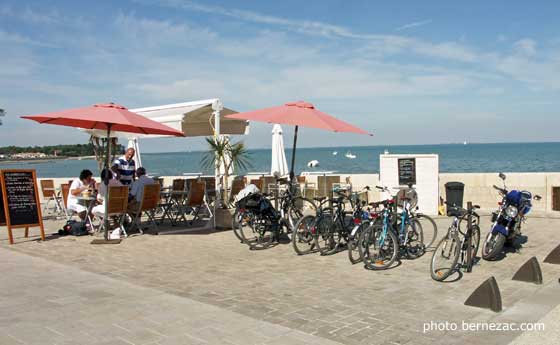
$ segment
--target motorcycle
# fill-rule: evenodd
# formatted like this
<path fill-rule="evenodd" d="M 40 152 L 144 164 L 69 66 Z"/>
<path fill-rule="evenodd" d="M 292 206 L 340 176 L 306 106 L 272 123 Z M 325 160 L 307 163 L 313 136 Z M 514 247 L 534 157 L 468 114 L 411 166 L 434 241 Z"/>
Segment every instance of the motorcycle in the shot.
<path fill-rule="evenodd" d="M 521 234 L 521 223 L 525 221 L 525 216 L 530 212 L 532 205 L 531 200 L 541 200 L 541 196 L 537 195 L 533 196 L 529 191 L 512 190 L 508 191 L 505 181 L 506 177 L 502 172 L 498 175 L 503 182 L 503 189 L 493 184 L 493 188 L 497 190 L 502 197 L 502 201 L 499 204 L 499 209 L 492 213 L 492 226 L 483 245 L 482 252 L 483 259 L 488 260 L 494 260 L 502 250 L 505 245 L 512 245 Z"/>

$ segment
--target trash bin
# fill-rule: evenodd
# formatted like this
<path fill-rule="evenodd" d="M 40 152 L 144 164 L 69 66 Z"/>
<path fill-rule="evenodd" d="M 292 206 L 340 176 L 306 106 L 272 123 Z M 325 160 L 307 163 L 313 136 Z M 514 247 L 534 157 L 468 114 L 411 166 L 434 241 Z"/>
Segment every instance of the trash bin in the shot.
<path fill-rule="evenodd" d="M 464 188 L 464 184 L 460 182 L 449 182 L 445 184 L 446 196 L 446 200 L 448 204 L 454 204 L 460 207 L 464 206 L 463 205 Z M 450 208 L 451 207 L 447 206 L 447 215 L 450 216 Z"/>

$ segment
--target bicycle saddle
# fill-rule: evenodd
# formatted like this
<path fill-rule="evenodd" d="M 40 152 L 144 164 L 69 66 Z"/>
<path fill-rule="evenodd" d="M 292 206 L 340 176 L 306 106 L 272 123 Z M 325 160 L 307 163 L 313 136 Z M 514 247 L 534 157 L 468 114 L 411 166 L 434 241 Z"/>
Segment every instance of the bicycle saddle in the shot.
<path fill-rule="evenodd" d="M 320 202 L 321 202 L 327 198 L 325 197 L 314 197 L 313 200 Z"/>
<path fill-rule="evenodd" d="M 447 215 L 452 217 L 456 217 L 460 218 L 467 214 L 467 212 L 465 209 L 461 208 L 453 207 L 455 208 L 449 208 L 447 211 Z"/>

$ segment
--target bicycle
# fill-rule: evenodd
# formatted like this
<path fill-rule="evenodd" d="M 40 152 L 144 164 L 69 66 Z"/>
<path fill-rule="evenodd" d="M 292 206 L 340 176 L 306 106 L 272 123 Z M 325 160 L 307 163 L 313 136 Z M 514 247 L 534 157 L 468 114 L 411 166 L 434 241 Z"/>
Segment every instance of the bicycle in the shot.
<path fill-rule="evenodd" d="M 432 279 L 439 281 L 443 281 L 449 277 L 453 272 L 465 269 L 467 273 L 472 271 L 473 263 L 479 248 L 480 238 L 480 230 L 479 226 L 480 220 L 480 216 L 473 210 L 481 208 L 477 205 L 472 205 L 472 201 L 467 203 L 467 210 L 445 202 L 453 208 L 450 214 L 454 217 L 446 235 L 437 245 L 432 257 L 430 264 L 430 271 Z M 466 231 L 461 231 L 461 222 L 466 221 L 467 225 Z"/>
<path fill-rule="evenodd" d="M 315 215 L 308 215 L 304 217 L 296 224 L 292 238 L 292 242 L 294 250 L 298 255 L 303 255 L 311 252 L 318 251 L 323 255 L 333 254 L 343 245 L 348 243 L 352 237 L 351 233 L 354 225 L 361 221 L 363 204 L 359 199 L 359 194 L 369 191 L 369 187 L 365 187 L 361 192 L 352 192 L 349 198 L 343 192 L 337 191 L 333 191 L 339 196 L 335 199 L 328 199 L 325 197 L 315 198 L 313 199 L 319 203 Z M 346 210 L 345 200 L 349 200 L 353 207 L 352 217 L 348 219 L 348 213 Z"/>
<path fill-rule="evenodd" d="M 359 199 L 358 195 L 364 191 L 368 191 L 371 189 L 367 185 L 362 192 L 356 193 L 355 198 L 356 200 L 354 208 L 353 217 L 354 226 L 348 235 L 347 247 L 349 260 L 353 265 L 363 261 L 358 247 L 360 236 L 365 229 L 377 223 L 381 222 L 381 213 L 377 207 L 371 208 L 373 204 Z M 363 209 L 367 206 L 371 206 L 365 210 Z"/>
<path fill-rule="evenodd" d="M 304 217 L 296 224 L 294 233 L 292 235 L 292 244 L 295 251 L 298 255 L 302 255 L 317 251 L 324 255 L 331 254 L 335 252 L 342 239 L 338 236 L 342 233 L 337 229 L 340 227 L 344 228 L 346 225 L 340 222 L 344 222 L 345 214 L 344 210 L 343 197 L 335 199 L 329 199 L 325 197 L 317 197 L 313 199 L 318 202 L 318 204 L 315 215 L 308 215 Z M 325 207 L 326 204 L 334 206 L 334 208 L 329 206 Z"/>
<path fill-rule="evenodd" d="M 399 245 L 398 240 L 395 234 L 393 217 L 394 218 L 393 210 L 395 201 L 391 199 L 373 203 L 370 203 L 370 206 L 375 207 L 383 206 L 380 217 L 381 221 L 375 222 L 361 232 L 357 245 L 361 261 L 364 262 L 364 267 L 369 269 L 378 270 L 386 269 L 394 263 L 397 257 Z"/>
<path fill-rule="evenodd" d="M 411 197 L 400 195 L 404 193 L 402 188 L 394 188 L 400 190 L 392 199 L 372 204 L 373 206 L 383 205 L 382 222 L 374 224 L 366 229 L 362 234 L 359 240 L 358 247 L 360 251 L 360 256 L 366 268 L 376 270 L 386 269 L 392 265 L 399 255 L 404 256 L 410 259 L 415 259 L 424 254 L 426 247 L 424 243 L 422 227 L 418 219 L 414 218 L 411 212 Z M 375 186 L 380 190 L 384 192 L 390 192 L 387 187 Z M 401 204 L 402 210 L 400 214 L 398 212 L 399 201 Z"/>
<path fill-rule="evenodd" d="M 397 187 L 399 191 L 395 197 L 397 201 L 397 205 L 402 208 L 404 199 L 408 199 L 409 206 L 408 209 L 409 217 L 417 222 L 422 229 L 423 241 L 426 249 L 431 247 L 437 238 L 437 226 L 435 221 L 429 216 L 423 213 L 417 212 L 418 208 L 417 204 L 418 194 L 412 184 L 408 184 L 407 188 Z"/>
<path fill-rule="evenodd" d="M 425 247 L 422 226 L 417 218 L 413 217 L 412 213 L 412 209 L 416 202 L 417 198 L 416 192 L 410 184 L 408 188 L 394 187 L 399 192 L 392 198 L 396 201 L 392 205 L 392 211 L 394 215 L 393 219 L 394 225 L 390 228 L 394 231 L 399 243 L 399 249 L 401 256 L 405 256 L 410 259 L 416 259 L 425 253 Z M 377 187 L 380 191 L 389 192 L 387 187 Z M 400 214 L 398 212 L 398 207 L 402 208 Z"/>
<path fill-rule="evenodd" d="M 284 234 L 289 238 L 295 223 L 307 213 L 314 213 L 316 208 L 313 202 L 308 199 L 296 195 L 292 188 L 288 188 L 279 197 L 264 193 L 258 193 L 252 194 L 240 200 L 236 204 L 236 209 L 232 221 L 235 235 L 243 243 L 247 244 L 252 249 L 264 249 L 270 246 L 274 240 L 279 241 Z M 279 205 L 278 209 L 274 208 L 274 204 Z"/>

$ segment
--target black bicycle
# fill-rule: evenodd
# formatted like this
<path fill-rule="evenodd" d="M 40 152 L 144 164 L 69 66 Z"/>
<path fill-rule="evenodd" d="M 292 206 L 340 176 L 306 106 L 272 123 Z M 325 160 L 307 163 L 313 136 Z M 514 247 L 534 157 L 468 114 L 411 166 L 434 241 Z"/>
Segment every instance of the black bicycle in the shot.
<path fill-rule="evenodd" d="M 471 272 L 476 255 L 478 251 L 480 240 L 480 229 L 479 227 L 480 219 L 479 215 L 474 211 L 480 206 L 467 202 L 467 210 L 450 203 L 446 203 L 451 207 L 450 214 L 454 217 L 446 235 L 442 239 L 436 247 L 430 263 L 430 267 L 431 277 L 437 281 L 443 281 L 447 278 L 454 272 L 464 269 L 467 272 Z"/>
<path fill-rule="evenodd" d="M 284 234 L 289 237 L 295 224 L 300 219 L 308 214 L 315 214 L 316 209 L 315 204 L 311 201 L 298 195 L 292 184 L 278 196 L 264 193 L 254 193 L 240 200 L 236 204 L 236 210 L 233 216 L 233 225 L 234 233 L 242 243 L 248 244 L 251 249 L 264 249 L 270 246 L 275 240 L 279 241 Z"/>

